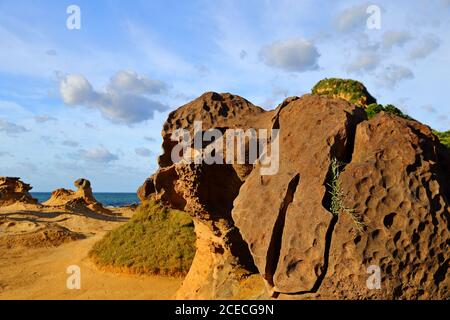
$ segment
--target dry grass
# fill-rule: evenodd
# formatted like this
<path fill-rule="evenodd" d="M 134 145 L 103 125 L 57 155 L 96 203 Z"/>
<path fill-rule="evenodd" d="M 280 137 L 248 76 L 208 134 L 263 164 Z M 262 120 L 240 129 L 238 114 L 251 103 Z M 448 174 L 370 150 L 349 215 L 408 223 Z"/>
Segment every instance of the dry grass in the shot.
<path fill-rule="evenodd" d="M 331 183 L 329 184 L 330 190 L 331 199 L 330 210 L 333 215 L 338 216 L 342 213 L 347 214 L 352 220 L 356 226 L 357 230 L 361 232 L 365 230 L 366 226 L 361 219 L 354 209 L 350 209 L 345 206 L 343 201 L 344 197 L 339 178 L 341 171 L 342 164 L 335 158 L 333 158 L 331 164 Z"/>
<path fill-rule="evenodd" d="M 171 209 L 152 202 L 146 202 L 139 207 L 131 220 L 124 225 L 110 232 L 100 241 L 95 244 L 89 254 L 93 261 L 101 268 L 110 270 L 125 271 L 129 273 L 179 276 L 184 275 L 188 272 L 195 254 L 195 242 L 196 238 L 193 223 L 190 217 L 187 213 Z"/>

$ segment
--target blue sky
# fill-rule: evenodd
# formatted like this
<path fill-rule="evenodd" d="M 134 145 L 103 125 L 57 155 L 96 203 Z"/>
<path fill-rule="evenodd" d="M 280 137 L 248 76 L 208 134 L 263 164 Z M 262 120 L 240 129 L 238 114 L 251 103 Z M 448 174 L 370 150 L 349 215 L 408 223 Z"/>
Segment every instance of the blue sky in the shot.
<path fill-rule="evenodd" d="M 286 97 L 307 93 L 318 80 L 327 77 L 353 78 L 363 82 L 380 103 L 393 103 L 415 118 L 439 130 L 450 130 L 449 106 L 446 96 L 450 89 L 450 0 L 380 1 L 307 1 L 281 0 L 227 1 L 223 0 L 169 1 L 26 1 L 0 0 L 0 176 L 18 176 L 34 186 L 34 191 L 49 191 L 62 187 L 70 188 L 78 177 L 89 178 L 96 192 L 132 192 L 157 168 L 156 159 L 160 151 L 162 125 L 169 112 L 207 91 L 228 92 L 240 95 L 267 109 L 272 109 Z M 66 27 L 67 7 L 73 4 L 81 8 L 81 30 L 70 30 Z M 365 11 L 369 5 L 377 5 L 381 11 L 380 29 L 368 29 L 366 22 L 370 15 Z"/>

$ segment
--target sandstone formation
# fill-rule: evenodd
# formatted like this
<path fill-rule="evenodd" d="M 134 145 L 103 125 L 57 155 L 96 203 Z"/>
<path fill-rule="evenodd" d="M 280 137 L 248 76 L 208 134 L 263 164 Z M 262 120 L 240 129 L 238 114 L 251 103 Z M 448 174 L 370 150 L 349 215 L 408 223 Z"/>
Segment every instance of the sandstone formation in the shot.
<path fill-rule="evenodd" d="M 142 186 L 138 188 L 137 195 L 141 202 L 142 202 L 149 198 L 155 191 L 154 187 L 154 183 L 152 177 L 151 177 L 147 179 L 146 180 Z"/>
<path fill-rule="evenodd" d="M 171 113 L 163 129 L 163 153 L 159 159 L 160 168 L 140 189 L 142 200 L 151 197 L 190 213 L 194 220 L 197 237 L 197 253 L 190 271 L 179 292 L 178 298 L 225 298 L 233 296 L 233 291 L 247 272 L 258 272 L 267 284 L 267 296 L 286 299 L 329 298 L 373 299 L 450 299 L 449 245 L 450 209 L 450 153 L 439 142 L 427 126 L 382 112 L 368 121 L 362 103 L 355 104 L 354 97 L 362 94 L 322 94 L 288 98 L 273 111 L 266 111 L 235 95 L 208 93 Z M 233 128 L 278 129 L 279 149 L 279 171 L 273 175 L 262 175 L 258 161 L 252 165 L 172 163 L 170 155 L 175 144 L 170 138 L 175 129 L 183 128 L 193 132 L 194 120 L 203 120 L 203 130 L 218 128 L 224 133 Z M 372 287 L 367 283 L 372 268 L 380 268 L 381 288 Z M 337 214 L 332 209 L 332 185 L 339 185 L 338 199 L 342 206 Z M 332 165 L 334 158 L 342 163 L 340 177 L 333 176 Z M 364 86 L 365 102 L 371 97 Z"/>
<path fill-rule="evenodd" d="M 58 189 L 52 192 L 51 197 L 48 201 L 44 202 L 43 205 L 48 206 L 58 207 L 60 206 L 69 211 L 75 211 L 75 212 L 88 210 L 97 213 L 107 214 L 111 214 L 111 211 L 103 207 L 103 205 L 97 201 L 93 195 L 91 185 L 89 180 L 85 179 L 79 179 L 74 182 L 74 186 L 78 188 L 76 191 L 64 189 Z"/>
<path fill-rule="evenodd" d="M 62 244 L 78 240 L 84 238 L 84 235 L 77 233 L 57 224 L 37 222 L 11 220 L 7 218 L 0 218 L 0 248 L 4 247 L 8 249 L 18 247 L 36 248 L 43 247 L 56 247 Z"/>
<path fill-rule="evenodd" d="M 23 182 L 19 178 L 7 177 L 0 177 L 0 206 L 7 206 L 12 205 L 17 203 L 30 204 L 36 204 L 39 202 L 31 196 L 29 192 L 32 188 L 30 185 Z"/>

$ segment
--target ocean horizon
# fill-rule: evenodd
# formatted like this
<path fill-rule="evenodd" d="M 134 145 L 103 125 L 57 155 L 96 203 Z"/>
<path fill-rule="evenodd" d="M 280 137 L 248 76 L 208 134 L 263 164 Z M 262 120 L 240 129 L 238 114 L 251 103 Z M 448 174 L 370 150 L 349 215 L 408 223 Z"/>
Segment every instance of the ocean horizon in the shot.
<path fill-rule="evenodd" d="M 117 193 L 99 192 L 94 194 L 94 198 L 105 206 L 119 207 L 124 206 L 135 204 L 139 204 L 140 202 L 139 198 L 138 198 L 136 193 Z M 51 192 L 31 192 L 31 195 L 39 201 L 40 204 L 50 199 L 51 195 Z"/>

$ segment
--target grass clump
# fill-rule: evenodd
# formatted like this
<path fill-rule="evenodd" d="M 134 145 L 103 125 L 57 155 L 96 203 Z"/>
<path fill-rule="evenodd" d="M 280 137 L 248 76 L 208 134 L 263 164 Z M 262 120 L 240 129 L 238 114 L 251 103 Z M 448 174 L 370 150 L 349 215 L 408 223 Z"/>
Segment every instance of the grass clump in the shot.
<path fill-rule="evenodd" d="M 188 272 L 195 254 L 195 236 L 193 221 L 187 213 L 171 209 L 154 202 L 149 201 L 141 204 L 129 222 L 110 232 L 101 240 L 94 245 L 89 255 L 98 266 L 115 270 L 141 274 L 154 274 L 176 276 L 182 276 Z"/>
<path fill-rule="evenodd" d="M 389 104 L 384 106 L 380 104 L 373 103 L 373 104 L 368 105 L 365 110 L 368 119 L 372 119 L 375 115 L 383 111 L 390 114 L 395 115 L 408 120 L 413 120 L 411 117 L 405 114 L 399 109 L 393 105 Z"/>
<path fill-rule="evenodd" d="M 368 92 L 366 88 L 362 83 L 355 80 L 347 79 L 331 78 L 327 78 L 320 81 L 314 86 L 312 90 L 312 94 L 317 95 L 328 96 L 336 98 L 342 98 L 352 103 L 363 106 L 366 106 L 370 104 L 376 103 L 376 99 Z"/>
<path fill-rule="evenodd" d="M 357 215 L 354 209 L 350 209 L 345 206 L 343 201 L 344 197 L 339 178 L 340 177 L 342 164 L 334 157 L 331 162 L 331 182 L 328 184 L 330 196 L 331 196 L 330 211 L 336 217 L 343 213 L 349 215 L 356 227 L 358 231 L 362 232 L 367 226 L 362 222 L 361 218 Z"/>
<path fill-rule="evenodd" d="M 433 132 L 439 139 L 442 145 L 446 146 L 449 150 L 450 148 L 450 129 L 449 131 L 441 132 L 434 130 L 433 131 Z"/>

